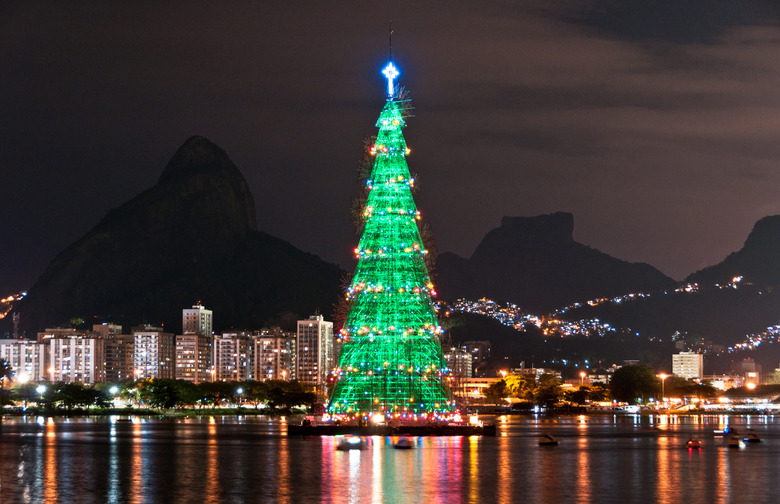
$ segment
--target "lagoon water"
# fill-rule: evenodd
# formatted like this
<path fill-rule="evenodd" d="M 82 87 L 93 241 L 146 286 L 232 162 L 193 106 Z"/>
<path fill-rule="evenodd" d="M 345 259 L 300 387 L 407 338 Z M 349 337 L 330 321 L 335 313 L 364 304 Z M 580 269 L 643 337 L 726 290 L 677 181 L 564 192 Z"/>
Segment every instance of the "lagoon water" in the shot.
<path fill-rule="evenodd" d="M 499 424 L 497 437 L 414 437 L 414 450 L 394 450 L 391 437 L 371 437 L 365 451 L 337 452 L 337 437 L 287 437 L 285 420 L 260 417 L 210 417 L 163 419 L 134 418 L 132 422 L 116 422 L 108 418 L 65 418 L 5 417 L 0 425 L 0 503 L 195 503 L 199 502 L 340 503 L 577 503 L 646 502 L 671 503 L 776 503 L 780 498 L 780 421 L 773 416 L 631 416 L 509 417 L 489 418 Z M 752 428 L 763 440 L 740 449 L 727 448 L 725 439 L 712 436 L 714 430 L 729 425 L 744 432 Z M 560 438 L 558 447 L 539 447 L 537 438 L 546 432 Z M 690 436 L 704 441 L 700 451 L 683 448 Z"/>

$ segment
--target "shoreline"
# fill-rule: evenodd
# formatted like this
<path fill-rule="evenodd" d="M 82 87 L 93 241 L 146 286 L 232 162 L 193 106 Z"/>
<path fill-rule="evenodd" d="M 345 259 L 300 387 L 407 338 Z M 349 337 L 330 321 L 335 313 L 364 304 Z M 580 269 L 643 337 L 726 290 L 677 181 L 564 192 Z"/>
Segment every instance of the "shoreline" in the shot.
<path fill-rule="evenodd" d="M 0 410 L 0 417 L 14 417 L 35 416 L 59 418 L 84 417 L 133 417 L 181 418 L 192 417 L 230 416 L 263 416 L 272 418 L 289 417 L 303 417 L 311 414 L 303 410 L 275 410 L 247 408 L 181 408 L 160 410 L 148 408 L 105 408 L 64 410 L 29 407 L 25 410 Z M 561 417 L 640 416 L 644 417 L 659 416 L 718 416 L 722 415 L 733 416 L 775 416 L 776 412 L 757 409 L 746 410 L 684 411 L 665 410 L 632 412 L 599 410 L 593 411 L 549 411 L 536 412 L 530 411 L 482 412 L 479 417 L 499 417 L 503 416 L 551 418 Z"/>

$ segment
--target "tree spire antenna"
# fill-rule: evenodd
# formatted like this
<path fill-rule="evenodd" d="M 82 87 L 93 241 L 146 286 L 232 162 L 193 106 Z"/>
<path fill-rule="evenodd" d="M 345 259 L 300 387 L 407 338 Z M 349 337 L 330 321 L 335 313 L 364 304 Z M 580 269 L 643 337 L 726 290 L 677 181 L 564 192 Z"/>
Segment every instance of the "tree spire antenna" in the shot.
<path fill-rule="evenodd" d="M 392 20 L 390 20 L 389 23 L 389 60 L 391 61 L 393 60 L 392 53 L 392 37 L 393 31 L 392 24 Z"/>

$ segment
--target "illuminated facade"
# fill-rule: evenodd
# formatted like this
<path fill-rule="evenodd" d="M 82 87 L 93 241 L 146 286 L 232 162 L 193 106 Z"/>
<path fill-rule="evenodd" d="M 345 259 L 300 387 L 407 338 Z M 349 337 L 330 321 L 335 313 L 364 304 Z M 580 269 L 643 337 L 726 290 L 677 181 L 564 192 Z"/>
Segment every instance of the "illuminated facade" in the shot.
<path fill-rule="evenodd" d="M 176 379 L 188 381 L 195 383 L 200 383 L 211 379 L 210 373 L 212 366 L 212 358 L 213 354 L 212 347 L 213 338 L 210 334 L 204 335 L 192 332 L 189 332 L 182 335 L 176 335 L 175 340 L 175 351 Z"/>
<path fill-rule="evenodd" d="M 175 343 L 173 334 L 165 332 L 160 328 L 149 326 L 144 326 L 133 329 L 134 343 L 134 375 L 136 379 L 159 378 L 175 379 Z"/>
<path fill-rule="evenodd" d="M 105 379 L 109 382 L 119 382 L 134 378 L 134 336 L 131 334 L 118 334 L 118 335 L 104 339 L 105 349 Z"/>
<path fill-rule="evenodd" d="M 375 144 L 371 147 L 374 163 L 367 185 L 368 193 L 362 215 L 364 225 L 361 238 L 355 252 L 359 262 L 347 294 L 349 310 L 341 335 L 343 342 L 339 364 L 334 374 L 335 384 L 328 406 L 329 414 L 358 417 L 379 414 L 401 418 L 431 417 L 450 413 L 453 409 L 444 381 L 449 378 L 443 359 L 439 337 L 442 332 L 431 300 L 435 292 L 426 265 L 426 251 L 418 225 L 420 216 L 412 196 L 413 181 L 405 159 L 409 153 L 402 132 L 405 122 L 405 100 L 396 98 L 392 82 L 400 74 L 392 62 L 382 71 L 388 80 L 388 98 L 376 124 L 379 129 Z"/>
<path fill-rule="evenodd" d="M 313 315 L 307 320 L 299 320 L 297 324 L 296 347 L 297 351 L 296 362 L 296 379 L 300 382 L 317 386 L 324 386 L 336 362 L 336 357 L 334 353 L 334 341 L 333 322 L 325 321 L 322 315 Z"/>
<path fill-rule="evenodd" d="M 680 352 L 680 353 L 672 355 L 672 373 L 676 376 L 688 379 L 701 379 L 703 375 L 703 355 L 695 352 Z"/>
<path fill-rule="evenodd" d="M 182 333 L 193 333 L 203 335 L 212 335 L 213 325 L 213 315 L 212 311 L 207 309 L 198 303 L 189 309 L 182 309 Z"/>
<path fill-rule="evenodd" d="M 277 331 L 265 331 L 253 337 L 254 350 L 253 355 L 253 379 L 261 381 L 272 379 L 277 380 L 287 380 L 291 378 L 292 355 L 294 348 L 295 335 Z"/>
<path fill-rule="evenodd" d="M 218 381 L 244 381 L 248 379 L 250 363 L 250 342 L 249 337 L 246 333 L 240 332 L 225 333 L 214 338 L 213 343 L 213 365 L 214 379 Z"/>
<path fill-rule="evenodd" d="M 0 360 L 6 361 L 11 368 L 12 375 L 8 377 L 15 381 L 22 381 L 26 380 L 35 381 L 47 380 L 47 370 L 48 356 L 45 346 L 40 342 L 22 339 L 5 339 L 0 341 Z"/>
<path fill-rule="evenodd" d="M 48 380 L 52 382 L 80 383 L 89 385 L 105 381 L 105 367 L 104 356 L 105 340 L 91 335 L 69 335 L 67 336 L 51 336 L 43 338 L 43 343 L 49 356 L 47 375 Z"/>

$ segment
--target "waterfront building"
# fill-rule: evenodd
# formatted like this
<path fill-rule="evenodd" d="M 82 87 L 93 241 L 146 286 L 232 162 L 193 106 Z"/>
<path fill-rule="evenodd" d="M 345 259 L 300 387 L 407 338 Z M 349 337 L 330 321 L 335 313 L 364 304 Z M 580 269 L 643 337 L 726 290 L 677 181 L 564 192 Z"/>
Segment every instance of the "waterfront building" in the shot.
<path fill-rule="evenodd" d="M 74 328 L 48 328 L 43 331 L 37 333 L 37 341 L 42 343 L 44 339 L 49 339 L 57 337 L 63 337 L 80 335 L 84 335 L 87 333 Z"/>
<path fill-rule="evenodd" d="M 731 374 L 732 375 L 706 375 L 702 377 L 702 381 L 707 381 L 712 386 L 718 390 L 725 391 L 729 389 L 742 387 L 744 382 L 744 378 L 743 376 Z"/>
<path fill-rule="evenodd" d="M 213 343 L 213 375 L 212 380 L 225 381 L 244 381 L 248 379 L 250 367 L 250 338 L 245 332 L 230 332 L 215 336 Z"/>
<path fill-rule="evenodd" d="M 135 338 L 133 334 L 119 334 L 104 339 L 105 373 L 105 380 L 108 382 L 120 382 L 134 378 L 134 340 Z"/>
<path fill-rule="evenodd" d="M 461 347 L 449 347 L 443 354 L 444 359 L 449 369 L 453 378 L 472 378 L 472 364 L 473 358 L 472 353 Z"/>
<path fill-rule="evenodd" d="M 504 378 L 501 377 L 493 377 L 491 378 L 479 377 L 468 378 L 461 381 L 458 395 L 462 398 L 478 402 L 485 399 L 485 393 L 489 387 Z"/>
<path fill-rule="evenodd" d="M 104 323 L 100 324 L 94 324 L 92 332 L 98 336 L 102 338 L 112 338 L 122 334 L 122 326 L 117 324 L 111 323 Z"/>
<path fill-rule="evenodd" d="M 211 336 L 213 333 L 213 316 L 212 311 L 207 309 L 199 303 L 190 308 L 182 310 L 182 334 L 193 333 L 205 336 Z"/>
<path fill-rule="evenodd" d="M 291 379 L 292 347 L 296 335 L 277 330 L 264 330 L 252 337 L 254 350 L 253 354 L 252 379 L 257 380 L 284 380 Z"/>
<path fill-rule="evenodd" d="M 672 374 L 679 377 L 690 379 L 700 380 L 703 375 L 703 355 L 695 352 L 680 352 L 680 353 L 672 355 Z"/>
<path fill-rule="evenodd" d="M 521 375 L 537 383 L 543 375 L 554 375 L 558 380 L 562 380 L 562 375 L 560 371 L 552 368 L 547 368 L 525 367 L 524 365 L 519 368 L 510 369 L 511 374 Z"/>
<path fill-rule="evenodd" d="M 297 347 L 296 372 L 297 380 L 303 383 L 323 387 L 335 365 L 333 322 L 325 321 L 323 315 L 311 315 L 308 320 L 297 320 L 296 349 Z"/>
<path fill-rule="evenodd" d="M 175 340 L 176 379 L 188 381 L 195 383 L 200 383 L 211 379 L 210 373 L 212 368 L 213 348 L 213 338 L 210 334 L 204 335 L 192 332 L 188 332 L 181 335 L 176 335 Z"/>
<path fill-rule="evenodd" d="M 486 364 L 490 356 L 492 346 L 490 341 L 484 340 L 476 340 L 474 341 L 465 341 L 462 346 L 464 349 L 472 355 L 472 376 L 482 376 L 485 374 Z"/>
<path fill-rule="evenodd" d="M 52 382 L 81 383 L 89 385 L 105 380 L 104 339 L 93 333 L 83 333 L 85 334 L 49 335 L 44 336 L 42 341 L 49 356 L 47 374 L 48 380 Z"/>
<path fill-rule="evenodd" d="M 139 326 L 132 329 L 134 340 L 134 379 L 157 378 L 164 378 L 171 379 L 175 378 L 175 342 L 173 333 L 165 332 L 162 328 L 151 326 Z"/>
<path fill-rule="evenodd" d="M 2 339 L 0 342 L 0 360 L 6 361 L 11 369 L 11 375 L 9 378 L 14 381 L 41 381 L 47 379 L 47 372 L 48 356 L 45 346 L 40 342 L 24 339 Z"/>

